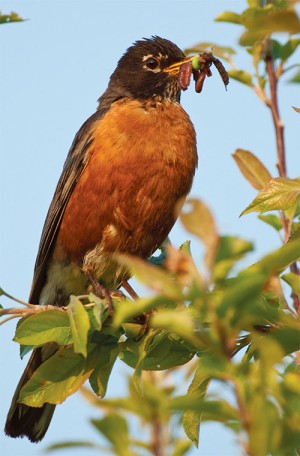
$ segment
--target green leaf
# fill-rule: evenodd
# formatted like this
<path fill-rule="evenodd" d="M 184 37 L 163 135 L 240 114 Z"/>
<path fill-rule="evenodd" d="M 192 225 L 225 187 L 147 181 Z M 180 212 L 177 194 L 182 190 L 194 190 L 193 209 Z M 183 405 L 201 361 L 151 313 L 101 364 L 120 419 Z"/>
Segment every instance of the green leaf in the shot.
<path fill-rule="evenodd" d="M 188 308 L 182 307 L 181 309 L 171 310 L 159 309 L 159 311 L 153 314 L 150 321 L 151 326 L 158 329 L 162 329 L 176 333 L 178 336 L 192 344 L 197 343 L 194 333 L 195 329 L 195 323 L 191 313 Z"/>
<path fill-rule="evenodd" d="M 221 236 L 215 261 L 215 264 L 213 268 L 213 280 L 216 281 L 223 280 L 228 274 L 237 261 L 243 257 L 247 253 L 253 250 L 253 244 L 249 241 L 233 236 Z"/>
<path fill-rule="evenodd" d="M 174 301 L 167 298 L 163 295 L 157 294 L 149 298 L 140 298 L 134 301 L 131 301 L 127 299 L 119 301 L 114 314 L 113 321 L 113 326 L 116 328 L 120 326 L 125 322 L 132 320 L 132 319 L 150 311 L 151 310 L 156 308 L 162 306 L 174 305 Z"/>
<path fill-rule="evenodd" d="M 46 447 L 46 451 L 49 452 L 56 451 L 61 449 L 78 448 L 92 448 L 105 451 L 105 448 L 102 448 L 95 444 L 95 443 L 87 441 L 65 441 L 67 442 L 62 442 L 48 446 Z"/>
<path fill-rule="evenodd" d="M 34 347 L 30 345 L 20 345 L 20 358 L 23 359 L 23 357 L 27 355 Z"/>
<path fill-rule="evenodd" d="M 154 330 L 150 329 L 146 335 L 137 343 L 136 342 L 137 348 L 137 359 L 135 367 L 135 371 L 133 377 L 133 384 L 137 392 L 142 393 L 142 380 L 141 382 L 142 371 L 144 368 L 144 362 L 149 350 L 152 341 L 155 334 Z M 120 354 L 120 358 L 125 362 L 125 356 L 122 350 Z"/>
<path fill-rule="evenodd" d="M 300 239 L 296 239 L 287 242 L 284 246 L 272 253 L 267 255 L 250 267 L 240 273 L 235 279 L 231 279 L 224 291 L 220 295 L 219 302 L 216 311 L 219 318 L 223 320 L 224 327 L 229 326 L 231 333 L 235 325 L 244 329 L 255 324 L 268 324 L 272 318 L 272 308 L 268 305 L 267 307 L 261 299 L 261 292 L 265 284 L 267 283 L 271 276 L 276 275 L 296 260 L 300 254 Z M 275 314 L 274 317 L 278 317 L 274 309 Z"/>
<path fill-rule="evenodd" d="M 267 36 L 273 33 L 284 32 L 291 34 L 300 33 L 300 21 L 295 11 L 291 10 L 273 11 L 269 9 L 262 10 L 257 8 L 257 11 L 250 11 L 256 9 L 249 9 L 242 19 L 243 23 L 249 29 L 242 34 L 239 41 L 242 46 L 252 46 L 257 41 L 263 40 Z"/>
<path fill-rule="evenodd" d="M 198 237 L 205 245 L 209 245 L 214 242 L 217 236 L 217 232 L 215 223 L 212 215 L 208 207 L 201 201 L 194 199 L 189 199 L 186 204 L 183 212 L 181 215 L 181 220 L 185 228 L 191 233 Z"/>
<path fill-rule="evenodd" d="M 164 270 L 160 267 L 155 266 L 139 258 L 127 255 L 117 254 L 119 255 L 114 255 L 120 264 L 125 265 L 132 273 L 137 279 L 150 288 L 158 292 L 162 292 L 167 298 L 176 299 L 180 299 L 181 293 L 181 288 L 175 279 L 171 274 Z"/>
<path fill-rule="evenodd" d="M 4 15 L 0 13 L 0 24 L 5 24 L 15 22 L 25 21 L 17 14 L 18 13 L 12 12 L 9 14 Z"/>
<path fill-rule="evenodd" d="M 200 359 L 200 365 L 203 377 L 204 378 L 216 379 L 221 380 L 225 380 L 232 377 L 231 371 L 233 367 L 231 362 L 228 358 L 224 356 L 224 353 L 211 353 L 208 351 L 202 353 Z"/>
<path fill-rule="evenodd" d="M 229 70 L 228 73 L 229 77 L 250 87 L 253 87 L 252 75 L 249 73 L 243 70 Z"/>
<path fill-rule="evenodd" d="M 258 271 L 266 275 L 264 277 L 270 277 L 271 275 L 275 275 L 287 268 L 290 264 L 298 260 L 300 253 L 300 238 L 294 238 L 296 239 L 291 239 L 285 244 L 281 247 L 273 252 L 265 256 L 249 268 L 248 267 L 248 271 Z"/>
<path fill-rule="evenodd" d="M 110 375 L 115 362 L 120 350 L 120 347 L 118 343 L 116 338 L 106 335 L 102 336 L 103 342 L 97 340 L 98 346 L 97 354 L 98 360 L 94 370 L 91 375 L 89 379 L 90 384 L 93 390 L 98 396 L 103 397 L 106 393 L 107 386 Z"/>
<path fill-rule="evenodd" d="M 236 236 L 221 236 L 217 254 L 216 258 L 216 262 L 219 262 L 225 259 L 233 259 L 236 261 L 240 259 L 247 253 L 253 251 L 253 243 L 247 240 L 240 238 Z"/>
<path fill-rule="evenodd" d="M 288 242 L 289 242 L 295 239 L 299 239 L 300 237 L 300 222 L 296 222 L 298 223 L 292 223 L 292 233 L 290 237 Z"/>
<path fill-rule="evenodd" d="M 292 5 L 293 7 L 294 0 L 272 0 L 272 8 L 273 6 L 278 10 L 284 10 L 289 9 Z"/>
<path fill-rule="evenodd" d="M 122 326 L 123 329 L 128 340 L 129 339 L 138 339 L 141 335 L 143 328 L 143 326 L 142 321 L 139 323 L 123 323 Z"/>
<path fill-rule="evenodd" d="M 204 400 L 192 394 L 189 396 L 184 396 L 178 397 L 171 399 L 170 404 L 170 408 L 173 410 L 190 410 L 198 412 L 203 414 L 203 420 L 209 420 L 226 423 L 226 421 L 238 421 L 239 417 L 238 411 L 233 407 L 225 400 Z"/>
<path fill-rule="evenodd" d="M 131 397 L 120 397 L 108 399 L 102 398 L 98 398 L 90 388 L 83 386 L 80 392 L 85 399 L 92 405 L 96 406 L 98 409 L 103 410 L 113 409 L 115 410 L 119 409 L 125 411 L 136 413 L 136 409 Z M 134 390 L 136 394 L 136 390 L 134 389 Z"/>
<path fill-rule="evenodd" d="M 300 83 L 300 69 L 297 73 L 296 71 L 296 73 L 291 79 L 290 78 L 288 82 L 295 83 Z M 296 109 L 294 108 L 298 113 L 297 108 Z"/>
<path fill-rule="evenodd" d="M 102 328 L 103 323 L 104 323 L 107 318 L 108 314 L 107 305 L 106 301 L 103 299 L 98 298 L 97 296 L 90 292 L 89 297 L 89 302 L 95 304 L 91 307 L 85 307 L 86 312 L 87 311 L 90 321 L 90 329 L 93 330 L 100 331 Z"/>
<path fill-rule="evenodd" d="M 282 228 L 282 224 L 280 219 L 277 215 L 273 214 L 264 214 L 263 216 L 261 213 L 258 217 L 258 218 L 274 228 L 275 228 L 276 231 L 280 231 Z"/>
<path fill-rule="evenodd" d="M 91 422 L 96 429 L 112 444 L 114 454 L 122 456 L 135 456 L 135 453 L 132 452 L 129 446 L 129 434 L 128 427 L 126 419 L 122 416 L 116 413 L 112 413 L 108 415 L 101 419 L 92 419 Z"/>
<path fill-rule="evenodd" d="M 256 334 L 255 335 L 253 331 L 251 335 L 252 343 L 252 348 L 259 354 L 259 358 L 261 361 L 261 369 L 264 369 L 264 372 L 266 372 L 270 369 L 276 364 L 280 362 L 284 356 L 283 348 L 279 344 L 272 335 L 270 338 L 270 334 L 263 335 L 260 333 Z"/>
<path fill-rule="evenodd" d="M 273 178 L 269 172 L 259 159 L 255 155 L 249 151 L 241 149 L 237 149 L 233 155 L 232 155 L 240 170 L 249 183 L 257 190 L 262 190 L 269 182 Z"/>
<path fill-rule="evenodd" d="M 48 342 L 55 342 L 60 345 L 66 345 L 72 343 L 72 336 L 69 319 L 66 312 L 59 310 L 48 310 L 22 318 L 18 323 L 15 336 L 13 340 L 22 345 L 40 346 Z"/>
<path fill-rule="evenodd" d="M 300 350 L 300 324 L 293 318 L 292 324 L 296 327 L 287 327 L 277 328 L 272 331 L 264 337 L 264 345 L 262 348 L 260 345 L 260 355 L 264 349 L 265 360 L 266 360 L 267 357 L 273 359 L 275 363 L 280 361 L 284 356 L 289 355 L 296 352 Z M 277 361 L 275 357 L 276 355 L 275 344 L 277 344 Z M 280 354 L 279 350 L 281 350 L 281 359 Z M 266 361 L 264 363 L 265 366 L 267 364 Z M 271 347 L 272 351 L 269 351 Z"/>
<path fill-rule="evenodd" d="M 254 211 L 261 212 L 265 212 L 273 210 L 286 210 L 297 204 L 300 199 L 300 179 L 276 178 L 271 180 L 252 202 L 240 215 L 244 215 Z"/>
<path fill-rule="evenodd" d="M 241 24 L 241 17 L 239 14 L 229 11 L 225 11 L 217 16 L 215 19 L 215 21 L 222 22 L 226 22 L 238 24 Z"/>
<path fill-rule="evenodd" d="M 297 48 L 300 44 L 300 37 L 298 38 L 289 39 L 286 44 L 282 45 L 281 47 L 280 56 L 284 61 L 288 59 L 296 50 Z"/>
<path fill-rule="evenodd" d="M 232 321 L 230 323 L 231 326 L 241 318 L 241 313 L 244 312 L 249 313 L 249 304 L 255 305 L 257 299 L 267 278 L 266 274 L 259 272 L 256 273 L 241 275 L 225 290 L 222 300 L 217 309 L 217 313 L 220 319 L 224 318 L 228 313 L 230 316 Z"/>
<path fill-rule="evenodd" d="M 192 359 L 196 352 L 195 348 L 186 343 L 175 334 L 160 332 L 155 334 L 147 346 L 147 351 L 143 359 L 143 370 L 163 370 L 168 369 L 185 364 Z M 128 340 L 125 342 L 121 343 L 120 359 L 132 368 L 136 367 L 139 361 L 140 354 L 140 344 L 143 344 L 143 341 L 132 340 Z"/>
<path fill-rule="evenodd" d="M 284 379 L 285 381 L 285 387 L 289 390 L 298 395 L 300 395 L 300 383 L 299 381 L 300 377 L 299 368 L 294 362 L 289 365 L 285 371 Z"/>
<path fill-rule="evenodd" d="M 272 57 L 273 61 L 274 60 L 281 58 L 282 46 L 283 45 L 276 40 L 272 39 L 270 39 L 270 50 Z"/>
<path fill-rule="evenodd" d="M 191 442 L 185 439 L 181 439 L 177 438 L 175 442 L 175 445 L 173 451 L 173 456 L 183 456 L 190 450 L 191 446 Z"/>
<path fill-rule="evenodd" d="M 80 354 L 74 353 L 72 346 L 64 347 L 60 348 L 36 370 L 30 379 L 21 390 L 18 402 L 34 407 L 40 407 L 45 403 L 58 404 L 62 402 L 69 396 L 78 390 L 91 374 L 98 359 L 97 352 L 98 348 L 93 345 L 90 349 L 87 358 L 83 358 Z"/>
<path fill-rule="evenodd" d="M 270 39 L 270 49 L 272 57 L 273 60 L 280 59 L 284 62 L 295 52 L 300 43 L 300 38 L 292 38 L 294 39 L 289 39 L 285 44 L 281 44 L 278 40 Z M 284 70 L 287 71 L 288 69 Z"/>
<path fill-rule="evenodd" d="M 182 212 L 181 213 L 180 218 L 186 230 L 198 237 L 204 244 L 206 248 L 205 263 L 209 270 L 213 263 L 219 238 L 215 222 L 213 217 L 208 207 L 201 201 L 194 199 L 189 199 Z"/>
<path fill-rule="evenodd" d="M 88 332 L 90 328 L 90 321 L 87 313 L 83 305 L 79 299 L 75 296 L 71 295 L 69 304 L 67 310 L 70 322 L 72 333 L 74 345 L 74 349 L 75 353 L 79 353 L 86 357 L 87 355 L 87 344 Z"/>
<path fill-rule="evenodd" d="M 182 421 L 185 432 L 188 438 L 193 442 L 196 447 L 198 447 L 199 439 L 199 431 L 201 419 L 201 412 L 196 411 L 192 410 L 186 410 L 183 414 Z M 210 379 L 204 377 L 202 370 L 200 365 L 197 369 L 191 384 L 188 389 L 187 397 L 191 395 L 194 397 L 197 396 L 197 398 L 203 399 L 206 393 Z"/>
<path fill-rule="evenodd" d="M 292 272 L 290 272 L 281 276 L 281 280 L 282 279 L 288 284 L 289 284 L 293 291 L 300 297 L 300 277 L 299 275 Z"/>
<path fill-rule="evenodd" d="M 264 397 L 260 394 L 256 394 L 252 398 L 249 404 L 249 411 L 248 411 L 250 420 L 249 439 L 250 454 L 257 455 L 261 455 L 274 454 L 274 451 L 277 447 L 281 432 L 278 412 L 279 413 L 277 406 L 266 397 Z"/>
<path fill-rule="evenodd" d="M 248 6 L 252 8 L 261 6 L 261 0 L 247 0 L 247 2 Z"/>
<path fill-rule="evenodd" d="M 190 256 L 191 256 L 191 242 L 192 241 L 189 240 L 185 241 L 181 246 L 180 244 L 179 250 L 180 250 L 186 254 Z"/>
<path fill-rule="evenodd" d="M 212 52 L 214 56 L 215 56 L 224 60 L 228 62 L 231 62 L 232 56 L 236 53 L 234 49 L 230 47 L 221 46 L 215 43 L 211 42 L 201 42 L 196 44 L 190 48 L 184 50 L 185 55 L 190 55 L 202 53 L 206 51 L 207 52 Z"/>

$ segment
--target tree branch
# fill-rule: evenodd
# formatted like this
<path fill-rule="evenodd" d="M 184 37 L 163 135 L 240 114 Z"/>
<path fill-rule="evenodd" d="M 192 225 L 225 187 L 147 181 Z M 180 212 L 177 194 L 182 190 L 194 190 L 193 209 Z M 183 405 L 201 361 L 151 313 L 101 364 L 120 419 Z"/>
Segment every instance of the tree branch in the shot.
<path fill-rule="evenodd" d="M 277 72 L 274 66 L 274 62 L 270 51 L 267 49 L 265 57 L 266 71 L 269 79 L 270 91 L 270 97 L 267 101 L 266 104 L 271 111 L 275 131 L 277 148 L 277 167 L 280 177 L 287 178 L 287 171 L 285 153 L 284 128 L 283 122 L 281 119 L 279 111 L 277 93 L 277 88 L 278 78 L 283 72 L 283 67 L 281 67 L 279 72 Z M 287 242 L 291 233 L 291 225 L 283 212 L 281 218 L 282 222 L 285 242 Z M 293 292 L 291 296 L 293 300 L 295 310 L 299 313 L 300 307 L 299 297 Z M 297 264 L 295 261 L 290 267 L 291 272 L 299 275 L 299 269 Z M 270 42 L 267 39 L 266 48 L 268 48 Z"/>
<path fill-rule="evenodd" d="M 49 310 L 53 310 L 66 311 L 67 307 L 61 307 L 50 305 L 32 305 L 34 306 L 23 308 L 16 307 L 12 308 L 6 308 L 0 309 L 0 318 L 4 315 L 11 315 L 10 317 L 6 318 L 0 322 L 0 326 L 1 325 L 13 318 L 20 318 L 25 316 L 39 313 L 45 311 Z"/>

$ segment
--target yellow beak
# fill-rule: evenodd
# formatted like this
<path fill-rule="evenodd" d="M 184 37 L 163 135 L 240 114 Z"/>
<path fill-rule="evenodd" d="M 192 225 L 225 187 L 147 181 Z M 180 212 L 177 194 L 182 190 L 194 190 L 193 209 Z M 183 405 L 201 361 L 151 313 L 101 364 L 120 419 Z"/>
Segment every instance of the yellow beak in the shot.
<path fill-rule="evenodd" d="M 175 63 L 164 69 L 163 71 L 171 74 L 172 75 L 176 75 L 179 73 L 181 66 L 185 63 L 192 61 L 196 57 L 195 55 L 186 58 L 183 60 Z"/>

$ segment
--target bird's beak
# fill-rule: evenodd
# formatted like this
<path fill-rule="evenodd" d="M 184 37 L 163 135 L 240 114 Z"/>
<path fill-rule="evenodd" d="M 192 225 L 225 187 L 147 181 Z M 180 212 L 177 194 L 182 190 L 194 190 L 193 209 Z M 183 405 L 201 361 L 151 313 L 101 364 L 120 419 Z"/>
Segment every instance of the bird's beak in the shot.
<path fill-rule="evenodd" d="M 163 71 L 172 75 L 176 75 L 179 74 L 180 69 L 182 65 L 193 60 L 196 57 L 194 56 L 190 56 L 181 61 L 175 63 L 164 69 Z"/>

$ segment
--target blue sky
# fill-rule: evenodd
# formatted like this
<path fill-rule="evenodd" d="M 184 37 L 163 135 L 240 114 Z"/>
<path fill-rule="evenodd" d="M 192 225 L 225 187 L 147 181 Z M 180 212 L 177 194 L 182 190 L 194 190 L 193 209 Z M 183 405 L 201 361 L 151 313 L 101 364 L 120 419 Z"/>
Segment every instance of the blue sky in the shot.
<path fill-rule="evenodd" d="M 12 294 L 26 300 L 29 292 L 36 252 L 45 216 L 70 145 L 76 132 L 87 117 L 94 112 L 98 98 L 106 88 L 108 79 L 121 55 L 136 39 L 157 35 L 170 39 L 183 49 L 201 41 L 213 42 L 238 48 L 237 41 L 240 30 L 238 26 L 212 22 L 215 16 L 225 10 L 242 11 L 246 6 L 245 0 L 191 1 L 115 1 L 65 0 L 57 1 L 5 0 L 0 7 L 4 13 L 14 10 L 28 21 L 0 27 L 1 59 L 1 108 L 0 112 L 1 164 L 0 196 L 1 204 L 0 285 Z M 191 195 L 204 199 L 212 209 L 221 232 L 239 235 L 253 241 L 258 249 L 248 262 L 280 245 L 276 235 L 252 214 L 239 219 L 239 214 L 255 196 L 255 192 L 242 177 L 231 156 L 237 147 L 249 149 L 260 157 L 272 174 L 276 175 L 275 143 L 270 114 L 249 89 L 231 80 L 227 93 L 217 73 L 213 70 L 214 76 L 205 82 L 204 91 L 198 96 L 191 87 L 182 97 L 182 104 L 191 117 L 197 131 L 199 164 Z M 61 439 L 94 438 L 95 434 L 87 424 L 87 418 L 95 415 L 79 395 L 75 395 L 58 408 L 46 438 L 40 445 L 33 445 L 24 440 L 11 440 L 0 434 L 0 446 L 3 455 L 37 456 L 46 445 Z M 20 362 L 17 344 L 11 342 L 16 324 L 12 321 L 0 329 L 1 350 L 0 355 L 1 375 L 0 381 L 1 401 L 0 422 L 2 427 L 12 394 L 26 361 Z M 299 116 L 291 109 L 291 105 L 299 106 L 299 89 L 296 85 L 282 83 L 280 105 L 286 127 L 287 143 L 287 165 L 290 178 L 299 175 Z M 241 451 L 233 436 L 216 425 L 204 425 L 200 450 L 192 450 L 191 455 L 213 456 L 217 454 L 237 456 Z M 129 371 L 120 363 L 112 378 L 109 390 L 111 396 L 124 392 L 124 382 L 119 379 Z M 178 223 L 171 234 L 171 240 L 179 246 L 188 236 Z M 236 60 L 241 67 L 249 67 L 250 57 L 240 49 Z M 83 454 L 66 451 L 60 454 Z M 299 62 L 299 54 L 292 59 Z M 84 451 L 85 456 L 95 453 Z"/>

